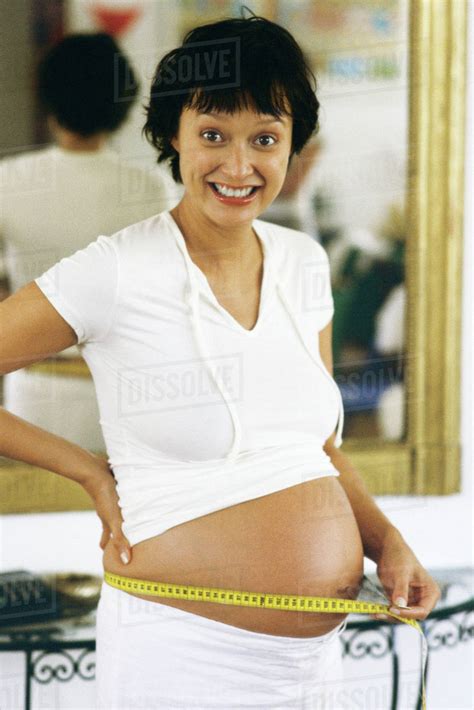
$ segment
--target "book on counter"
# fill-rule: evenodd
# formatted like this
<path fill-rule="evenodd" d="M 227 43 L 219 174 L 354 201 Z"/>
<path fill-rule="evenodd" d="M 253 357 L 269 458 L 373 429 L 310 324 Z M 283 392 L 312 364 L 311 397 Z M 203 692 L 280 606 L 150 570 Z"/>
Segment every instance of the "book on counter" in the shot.
<path fill-rule="evenodd" d="M 49 585 L 38 575 L 25 570 L 14 570 L 0 573 L 0 626 L 11 626 L 19 624 L 24 624 L 58 618 L 62 611 L 60 601 L 55 588 Z"/>

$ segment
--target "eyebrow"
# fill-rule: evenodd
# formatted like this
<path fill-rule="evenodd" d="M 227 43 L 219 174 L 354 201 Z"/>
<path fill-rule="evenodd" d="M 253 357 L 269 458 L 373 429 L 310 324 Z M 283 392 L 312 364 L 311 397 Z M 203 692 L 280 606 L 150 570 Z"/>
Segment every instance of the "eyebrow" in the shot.
<path fill-rule="evenodd" d="M 212 117 L 227 120 L 228 116 L 225 114 L 213 111 L 209 112 L 199 112 L 200 116 Z M 277 122 L 279 123 L 283 123 L 282 119 L 278 117 L 275 117 L 270 119 L 265 119 L 258 122 L 260 126 L 260 124 L 268 124 Z"/>

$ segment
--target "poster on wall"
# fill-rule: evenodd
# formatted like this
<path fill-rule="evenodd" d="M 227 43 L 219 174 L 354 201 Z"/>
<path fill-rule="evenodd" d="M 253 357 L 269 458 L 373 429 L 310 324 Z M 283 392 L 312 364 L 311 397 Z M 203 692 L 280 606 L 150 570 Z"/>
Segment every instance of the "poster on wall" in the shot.
<path fill-rule="evenodd" d="M 74 0 L 69 4 L 68 17 L 68 27 L 70 31 L 84 30 L 109 33 L 117 40 L 125 41 L 128 34 L 132 33 L 139 21 L 145 15 L 146 2 L 134 2 L 130 0 L 123 2 L 115 0 L 84 0 L 80 2 Z"/>
<path fill-rule="evenodd" d="M 275 19 L 278 0 L 255 0 L 252 2 L 246 3 L 241 0 L 182 0 L 176 3 L 176 8 L 179 13 L 179 24 L 178 28 L 180 38 L 184 37 L 186 33 L 199 24 L 205 24 L 218 21 L 227 18 L 241 18 L 242 16 L 247 18 L 251 15 L 243 6 L 247 6 L 253 14 L 262 16 L 270 20 Z"/>
<path fill-rule="evenodd" d="M 245 6 L 254 14 L 263 16 L 290 29 L 306 53 L 313 68 L 329 83 L 343 84 L 348 82 L 368 83 L 401 81 L 406 74 L 405 60 L 407 0 L 309 0 L 258 0 L 247 4 L 237 0 L 182 0 L 174 5 L 178 16 L 178 31 L 181 38 L 197 24 L 204 24 L 230 17 L 251 16 Z"/>
<path fill-rule="evenodd" d="M 102 30 L 115 37 L 119 38 L 129 32 L 139 18 L 143 11 L 143 7 L 138 5 L 122 7 L 115 5 L 111 6 L 101 2 L 92 2 L 88 8 L 88 12 L 98 31 Z"/>
<path fill-rule="evenodd" d="M 308 56 L 313 69 L 327 86 L 345 88 L 349 84 L 382 84 L 405 83 L 406 69 L 406 21 L 407 5 L 406 0 L 322 0 L 318 2 L 311 0 L 279 0 L 278 5 L 277 21 L 285 27 L 289 27 Z"/>

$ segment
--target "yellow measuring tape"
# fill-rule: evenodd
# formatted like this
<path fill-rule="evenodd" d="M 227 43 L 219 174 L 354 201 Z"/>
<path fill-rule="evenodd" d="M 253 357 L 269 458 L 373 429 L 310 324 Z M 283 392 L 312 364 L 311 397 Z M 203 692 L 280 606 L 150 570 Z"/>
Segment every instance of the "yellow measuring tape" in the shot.
<path fill-rule="evenodd" d="M 390 611 L 388 605 L 374 602 L 325 597 L 275 594 L 202 587 L 187 585 L 179 585 L 167 582 L 157 582 L 127 577 L 104 571 L 104 579 L 109 585 L 125 591 L 131 591 L 164 598 L 203 601 L 238 606 L 294 611 L 329 613 L 345 613 L 368 614 L 384 613 L 397 619 L 415 628 L 420 632 L 422 639 L 422 709 L 426 710 L 425 676 L 428 651 L 427 642 L 420 625 L 415 619 L 404 618 Z"/>

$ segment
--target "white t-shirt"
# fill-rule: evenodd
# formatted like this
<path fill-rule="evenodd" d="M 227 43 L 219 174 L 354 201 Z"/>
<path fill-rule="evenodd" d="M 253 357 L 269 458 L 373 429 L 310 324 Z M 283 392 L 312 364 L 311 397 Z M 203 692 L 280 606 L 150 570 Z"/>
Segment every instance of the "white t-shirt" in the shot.
<path fill-rule="evenodd" d="M 155 165 L 147 169 L 124 158 L 105 144 L 97 151 L 70 151 L 55 145 L 0 160 L 0 277 L 8 276 L 11 293 L 15 292 L 62 258 L 87 245 L 100 234 L 111 234 L 122 228 L 172 207 L 174 202 L 169 183 Z M 77 356 L 77 348 L 67 348 L 62 354 Z"/>
<path fill-rule="evenodd" d="M 259 317 L 253 330 L 246 330 L 218 303 L 203 272 L 190 258 L 183 235 L 168 210 L 119 231 L 110 237 L 102 235 L 85 248 L 61 260 L 35 280 L 50 302 L 76 332 L 81 353 L 90 369 L 94 380 L 109 463 L 114 473 L 123 517 L 123 533 L 132 545 L 191 519 L 322 476 L 340 475 L 322 448 L 338 423 L 336 445 L 341 443 L 343 408 L 339 389 L 320 358 L 318 332 L 331 320 L 333 309 L 328 260 L 324 248 L 305 233 L 258 220 L 252 224 L 264 248 L 264 269 Z"/>
<path fill-rule="evenodd" d="M 132 160 L 119 154 L 106 145 L 95 151 L 71 151 L 52 144 L 51 146 L 0 159 L 0 276 L 8 276 L 10 290 L 14 292 L 66 256 L 86 246 L 100 234 L 112 234 L 122 228 L 173 207 L 176 189 L 170 187 L 171 178 L 150 161 Z M 16 415 L 38 426 L 94 451 L 103 451 L 105 446 L 99 424 L 99 415 L 93 384 L 90 379 L 60 374 L 47 374 L 22 368 L 3 377 L 3 406 Z M 77 357 L 80 353 L 75 345 L 60 352 L 63 357 Z"/>

